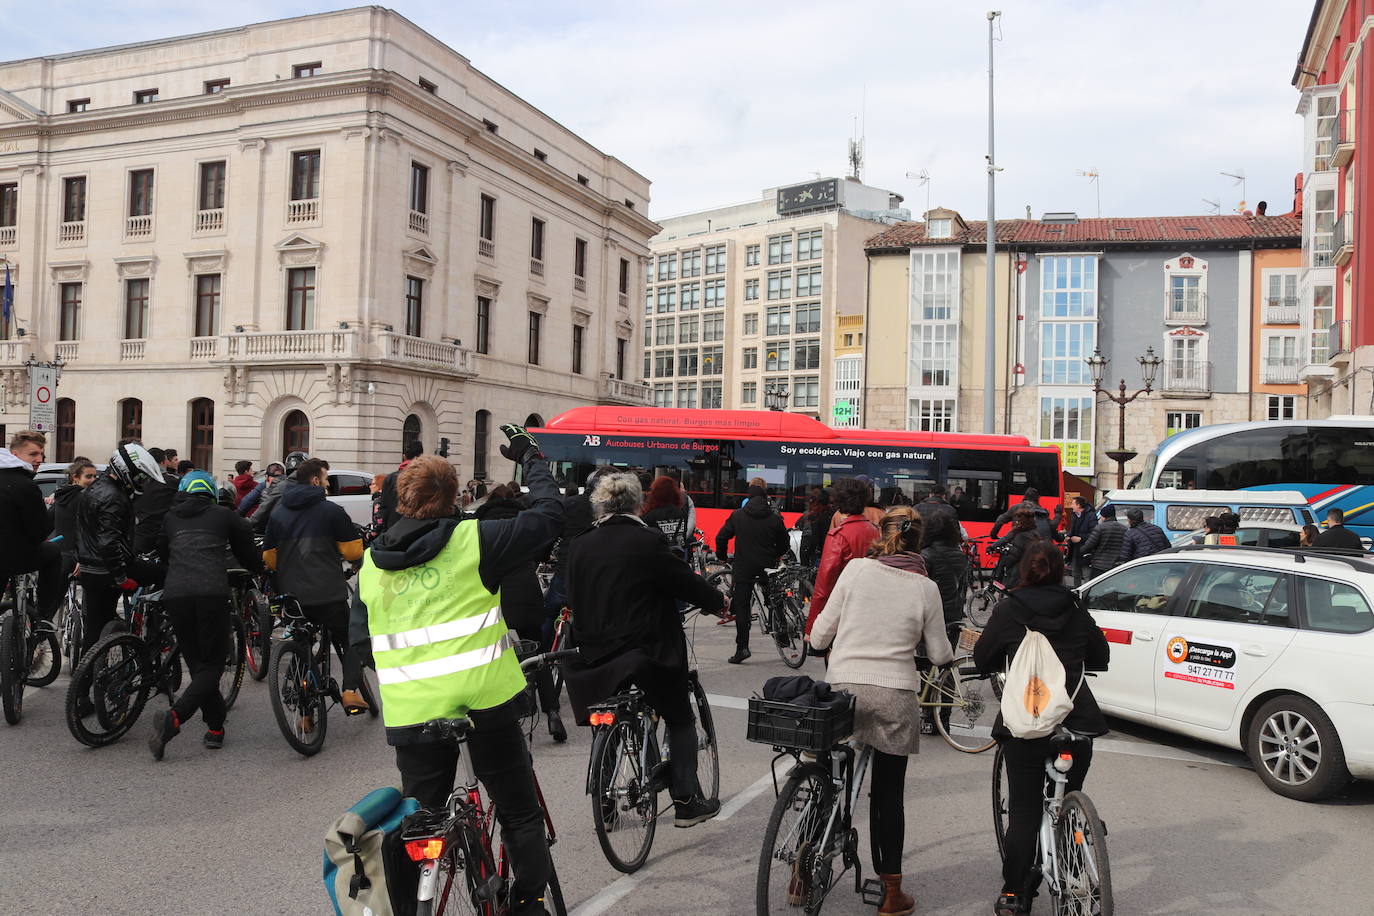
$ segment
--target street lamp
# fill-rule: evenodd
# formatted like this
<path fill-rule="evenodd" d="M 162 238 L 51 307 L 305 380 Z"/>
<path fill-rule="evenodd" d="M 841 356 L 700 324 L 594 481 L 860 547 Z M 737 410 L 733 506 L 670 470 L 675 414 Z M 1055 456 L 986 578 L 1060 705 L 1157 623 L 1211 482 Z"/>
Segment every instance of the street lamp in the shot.
<path fill-rule="evenodd" d="M 765 387 L 764 398 L 764 404 L 767 409 L 773 411 L 785 411 L 790 395 L 789 390 L 783 385 L 774 385 L 770 384 Z"/>
<path fill-rule="evenodd" d="M 1128 396 L 1126 392 L 1127 386 L 1123 377 L 1119 382 L 1119 395 L 1113 395 L 1101 385 L 1110 361 L 1100 353 L 1100 348 L 1095 348 L 1093 355 L 1085 360 L 1090 370 L 1094 384 L 1094 394 L 1103 396 L 1119 406 L 1118 448 L 1106 452 L 1107 456 L 1118 464 L 1118 488 L 1123 488 L 1125 464 L 1138 454 L 1134 451 L 1126 449 L 1124 439 L 1126 406 L 1141 395 L 1151 393 L 1162 359 L 1156 355 L 1151 346 L 1146 348 L 1145 355 L 1137 357 L 1145 387 Z"/>

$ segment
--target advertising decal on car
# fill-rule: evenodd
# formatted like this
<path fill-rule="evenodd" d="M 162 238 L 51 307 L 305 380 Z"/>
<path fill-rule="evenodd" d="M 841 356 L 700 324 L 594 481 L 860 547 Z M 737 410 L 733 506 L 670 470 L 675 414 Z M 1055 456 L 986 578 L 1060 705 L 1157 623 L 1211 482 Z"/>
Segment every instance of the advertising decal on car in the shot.
<path fill-rule="evenodd" d="M 1237 657 L 1236 648 L 1229 646 L 1191 642 L 1180 636 L 1175 636 L 1168 641 L 1165 648 L 1165 660 L 1164 677 L 1212 687 L 1235 690 L 1235 674 L 1233 670 Z"/>

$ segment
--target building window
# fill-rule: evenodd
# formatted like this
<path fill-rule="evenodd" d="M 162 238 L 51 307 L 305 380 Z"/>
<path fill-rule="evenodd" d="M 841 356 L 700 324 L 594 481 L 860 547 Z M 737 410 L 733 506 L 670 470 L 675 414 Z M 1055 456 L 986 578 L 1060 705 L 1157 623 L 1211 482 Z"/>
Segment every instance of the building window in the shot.
<path fill-rule="evenodd" d="M 822 254 L 822 230 L 818 229 L 799 232 L 796 238 L 796 260 L 800 261 L 820 258 Z"/>
<path fill-rule="evenodd" d="M 690 385 L 678 385 L 676 391 L 678 408 L 695 408 L 697 405 L 697 387 L 694 383 Z"/>
<path fill-rule="evenodd" d="M 686 278 L 693 277 L 697 277 L 701 275 L 702 262 L 702 254 L 700 250 L 683 252 L 681 256 L 681 277 Z"/>
<path fill-rule="evenodd" d="M 677 350 L 678 361 L 677 366 L 677 376 L 694 376 L 699 374 L 699 352 L 696 348 Z"/>
<path fill-rule="evenodd" d="M 704 307 L 708 309 L 721 308 L 725 307 L 725 279 L 706 280 L 704 285 L 705 293 Z"/>
<path fill-rule="evenodd" d="M 952 218 L 936 218 L 928 220 L 926 238 L 936 239 L 950 238 L 952 234 Z"/>
<path fill-rule="evenodd" d="M 478 410 L 475 415 L 475 422 L 473 442 L 474 451 L 473 456 L 473 476 L 478 480 L 485 480 L 487 473 L 487 463 L 490 429 L 490 412 L 486 410 Z"/>
<path fill-rule="evenodd" d="M 721 382 L 706 382 L 701 385 L 701 407 L 704 409 L 720 409 L 722 406 L 722 398 L 723 390 Z"/>
<path fill-rule="evenodd" d="M 670 313 L 675 311 L 676 307 L 676 287 L 672 286 L 658 287 L 656 310 L 660 313 Z"/>
<path fill-rule="evenodd" d="M 1097 284 L 1097 259 L 1091 256 L 1056 256 L 1041 258 L 1041 318 L 1096 318 Z"/>
<path fill-rule="evenodd" d="M 320 150 L 295 151 L 291 155 L 291 197 L 292 201 L 317 199 L 320 195 L 320 182 L 321 154 Z"/>
<path fill-rule="evenodd" d="M 759 282 L 758 278 L 749 278 L 744 281 L 744 298 L 746 301 L 759 299 Z"/>
<path fill-rule="evenodd" d="M 489 345 L 492 299 L 484 297 L 477 297 L 476 306 L 476 352 L 483 354 L 489 353 Z"/>
<path fill-rule="evenodd" d="M 770 335 L 791 334 L 791 310 L 789 306 L 768 306 L 766 316 L 766 327 L 765 334 Z"/>
<path fill-rule="evenodd" d="M 768 240 L 768 264 L 772 265 L 788 263 L 792 262 L 793 242 L 791 235 L 772 236 Z"/>
<path fill-rule="evenodd" d="M 1039 421 L 1040 443 L 1048 445 L 1059 445 L 1061 452 L 1061 459 L 1065 467 L 1092 469 L 1092 445 L 1094 437 L 1093 421 L 1094 397 L 1044 397 L 1040 398 Z"/>
<path fill-rule="evenodd" d="M 944 321 L 957 320 L 957 309 L 960 293 L 959 281 L 960 265 L 960 255 L 958 251 L 946 252 L 913 252 L 912 261 L 912 299 L 913 321 L 918 314 L 922 321 Z"/>
<path fill-rule="evenodd" d="M 527 362 L 533 365 L 540 365 L 540 353 L 542 322 L 542 314 L 532 311 L 529 314 L 527 350 Z"/>
<path fill-rule="evenodd" d="M 124 340 L 147 338 L 149 298 L 149 281 L 146 277 L 138 279 L 129 279 L 125 281 L 125 307 Z"/>
<path fill-rule="evenodd" d="M 137 105 L 142 104 L 149 104 L 157 101 L 159 97 L 158 88 L 138 90 L 133 93 L 133 104 Z"/>
<path fill-rule="evenodd" d="M 707 376 L 718 375 L 723 375 L 724 363 L 722 346 L 709 346 L 702 348 L 702 374 Z"/>
<path fill-rule="evenodd" d="M 213 466 L 213 455 L 215 424 L 214 401 L 208 398 L 199 398 L 191 401 L 191 448 L 190 459 L 197 470 L 210 470 Z"/>
<path fill-rule="evenodd" d="M 798 370 L 809 370 L 820 369 L 820 339 L 796 340 L 794 347 L 793 369 Z"/>
<path fill-rule="evenodd" d="M 675 360 L 674 353 L 670 352 L 654 354 L 653 377 L 658 378 L 672 377 L 674 373 Z"/>
<path fill-rule="evenodd" d="M 479 225 L 479 238 L 489 241 L 494 241 L 495 198 L 484 194 L 480 198 Z"/>
<path fill-rule="evenodd" d="M 772 300 L 792 297 L 792 277 L 790 269 L 783 271 L 770 271 L 767 276 L 767 299 Z"/>
<path fill-rule="evenodd" d="M 64 178 L 63 185 L 62 218 L 64 222 L 77 222 L 84 221 L 86 217 L 86 196 L 87 180 L 84 176 Z"/>
<path fill-rule="evenodd" d="M 1171 275 L 1169 279 L 1168 312 L 1165 320 L 1174 321 L 1196 321 L 1201 319 L 1204 313 L 1203 309 L 1204 295 L 1201 290 L 1201 275 Z"/>
<path fill-rule="evenodd" d="M 702 321 L 703 326 L 702 339 L 707 342 L 724 340 L 725 318 L 724 314 L 706 315 Z"/>
<path fill-rule="evenodd" d="M 530 255 L 533 260 L 543 262 L 544 256 L 545 221 L 538 218 L 532 218 L 531 227 L 531 242 Z"/>
<path fill-rule="evenodd" d="M 657 264 L 657 279 L 661 282 L 667 280 L 672 280 L 677 278 L 677 264 L 676 255 L 669 254 L 659 256 Z"/>
<path fill-rule="evenodd" d="M 620 294 L 627 295 L 629 291 L 630 279 L 630 262 L 624 258 L 619 258 L 618 290 Z"/>
<path fill-rule="evenodd" d="M 56 405 L 56 450 L 55 460 L 60 463 L 70 463 L 75 457 L 74 445 L 75 433 L 76 409 L 74 400 L 67 398 L 58 398 Z"/>
<path fill-rule="evenodd" d="M 796 377 L 792 381 L 792 406 L 800 408 L 805 407 L 814 408 L 819 406 L 819 380 L 817 376 Z"/>
<path fill-rule="evenodd" d="M 1042 384 L 1093 384 L 1085 360 L 1094 351 L 1096 344 L 1096 327 L 1094 323 L 1044 322 L 1040 325 L 1041 349 L 1041 365 L 1040 380 Z"/>
<path fill-rule="evenodd" d="M 1328 361 L 1330 349 L 1329 345 L 1330 328 L 1334 321 L 1334 288 L 1330 285 L 1315 285 L 1313 289 L 1313 298 L 1310 341 L 1310 363 L 1323 364 Z"/>
<path fill-rule="evenodd" d="M 1298 271 L 1281 272 L 1268 273 L 1267 282 L 1266 301 L 1267 309 L 1265 319 L 1267 323 L 1296 323 L 1298 319 L 1298 305 L 1299 301 L 1298 286 Z"/>
<path fill-rule="evenodd" d="M 615 377 L 619 379 L 624 379 L 627 353 L 627 340 L 623 338 L 618 338 L 616 350 L 616 373 Z"/>
<path fill-rule="evenodd" d="M 1292 395 L 1269 395 L 1267 401 L 1267 419 L 1272 420 L 1290 420 L 1295 419 L 1295 409 L 1296 397 Z"/>
<path fill-rule="evenodd" d="M 913 328 L 913 333 L 919 382 L 920 386 L 948 386 L 953 384 L 953 371 L 957 354 L 957 326 L 952 324 L 923 324 Z"/>
<path fill-rule="evenodd" d="M 154 179 L 154 171 L 149 169 L 143 169 L 129 172 L 129 191 L 128 216 L 143 216 L 152 214 Z"/>
<path fill-rule="evenodd" d="M 700 318 L 696 316 L 679 318 L 678 341 L 682 343 L 695 343 L 699 341 Z M 667 343 L 672 343 L 672 323 L 670 318 L 669 320 L 660 320 L 659 325 L 668 325 Z"/>
<path fill-rule="evenodd" d="M 1336 95 L 1328 94 L 1316 97 L 1314 128 L 1314 138 L 1315 142 L 1313 162 L 1311 171 L 1323 171 L 1331 168 L 1329 158 L 1335 143 L 1336 125 L 1339 112 L 1338 107 L 1339 101 Z"/>
<path fill-rule="evenodd" d="M 796 284 L 795 295 L 800 297 L 817 295 L 821 295 L 821 266 L 815 266 L 808 268 L 798 268 L 796 275 Z"/>
<path fill-rule="evenodd" d="M 655 383 L 653 390 L 653 401 L 655 407 L 670 407 L 672 402 L 673 386 L 671 383 Z"/>
<path fill-rule="evenodd" d="M 758 368 L 758 347 L 744 348 L 741 352 L 741 368 L 746 370 Z"/>
<path fill-rule="evenodd" d="M 913 399 L 909 403 L 908 429 L 930 432 L 953 432 L 955 423 L 955 401 L 951 399 Z"/>
<path fill-rule="evenodd" d="M 746 262 L 745 267 L 755 267 L 760 265 L 760 245 L 755 244 L 746 246 L 745 254 Z"/>
<path fill-rule="evenodd" d="M 1166 436 L 1171 436 L 1178 432 L 1201 427 L 1201 413 L 1196 411 L 1168 411 L 1166 415 Z"/>
<path fill-rule="evenodd" d="M 91 100 L 86 98 L 67 100 L 67 113 L 79 113 L 89 110 Z"/>
<path fill-rule="evenodd" d="M 201 163 L 199 169 L 198 206 L 199 210 L 218 210 L 224 207 L 226 184 L 226 161 L 221 161 Z"/>
<path fill-rule="evenodd" d="M 845 333 L 843 336 L 843 341 L 842 346 L 847 347 L 853 346 L 854 342 L 854 333 Z"/>
<path fill-rule="evenodd" d="M 423 292 L 424 281 L 420 278 L 407 275 L 405 289 L 405 333 L 410 336 L 417 337 L 422 337 L 422 330 Z"/>
<path fill-rule="evenodd" d="M 797 304 L 794 309 L 794 333 L 819 333 L 821 329 L 821 307 L 819 302 Z"/>
<path fill-rule="evenodd" d="M 705 248 L 705 273 L 709 275 L 726 272 L 726 245 L 716 245 Z"/>
<path fill-rule="evenodd" d="M 286 330 L 309 330 L 314 328 L 316 281 L 316 269 L 312 267 L 306 268 L 293 268 L 288 270 L 288 304 Z"/>
<path fill-rule="evenodd" d="M 411 444 L 420 444 L 422 436 L 422 424 L 420 418 L 414 414 L 409 414 L 403 422 L 401 448 L 403 455 Z"/>
<path fill-rule="evenodd" d="M 753 382 L 744 382 L 741 388 L 741 403 L 748 405 L 757 404 L 757 383 Z"/>
<path fill-rule="evenodd" d="M 586 278 L 588 246 L 588 242 L 584 239 L 579 238 L 575 239 L 573 272 L 575 277 L 580 278 Z"/>
<path fill-rule="evenodd" d="M 581 325 L 574 325 L 572 331 L 572 373 L 583 374 L 583 360 L 585 333 L 586 328 Z"/>
<path fill-rule="evenodd" d="M 674 343 L 675 324 L 673 319 L 659 319 L 655 324 L 655 336 L 654 341 L 655 345 L 670 345 Z M 686 325 L 684 325 L 682 340 L 687 343 L 686 330 Z M 650 324 L 646 321 L 646 328 Z"/>
<path fill-rule="evenodd" d="M 204 274 L 196 276 L 196 297 L 194 323 L 194 337 L 208 337 L 218 334 L 218 328 L 221 292 L 221 274 Z"/>
<path fill-rule="evenodd" d="M 692 283 L 688 284 L 683 284 L 680 288 L 680 307 L 682 311 L 686 311 L 697 310 L 700 306 L 701 292 L 700 283 Z"/>
<path fill-rule="evenodd" d="M 226 78 L 216 79 L 203 82 L 203 92 L 207 95 L 221 93 L 230 86 L 230 79 Z"/>
<path fill-rule="evenodd" d="M 437 95 L 437 84 L 422 77 L 418 77 L 417 80 L 419 87 L 426 92 Z"/>
<path fill-rule="evenodd" d="M 1332 267 L 1333 240 L 1334 236 L 1336 195 L 1334 190 L 1317 190 L 1313 195 L 1313 212 L 1310 224 L 1312 228 L 1309 263 L 1313 267 Z"/>
<path fill-rule="evenodd" d="M 303 78 L 312 77 L 318 75 L 322 72 L 322 63 L 318 61 L 309 63 L 293 65 L 292 70 L 292 74 L 293 78 Z"/>
<path fill-rule="evenodd" d="M 1262 382 L 1274 384 L 1298 384 L 1300 340 L 1298 334 L 1265 334 L 1262 342 L 1264 350 L 1262 370 Z"/>
<path fill-rule="evenodd" d="M 81 283 L 63 283 L 60 287 L 60 317 L 59 340 L 80 340 L 81 314 L 83 287 Z"/>
<path fill-rule="evenodd" d="M 758 313 L 754 312 L 744 314 L 743 325 L 743 333 L 746 335 L 754 335 L 758 334 L 759 324 L 759 318 Z"/>
<path fill-rule="evenodd" d="M 119 401 L 119 434 L 121 439 L 142 440 L 142 418 L 143 406 L 141 400 L 136 398 L 127 398 Z"/>
<path fill-rule="evenodd" d="M 0 184 L 0 227 L 17 227 L 18 195 L 19 191 L 18 184 L 12 182 Z"/>
<path fill-rule="evenodd" d="M 774 341 L 766 343 L 764 348 L 765 356 L 765 370 L 770 372 L 790 370 L 791 350 L 789 341 Z"/>
<path fill-rule="evenodd" d="M 430 169 L 426 166 L 416 162 L 412 162 L 410 172 L 410 186 L 409 190 L 411 211 L 416 213 L 427 214 L 428 210 L 428 198 Z"/>
<path fill-rule="evenodd" d="M 644 325 L 644 338 L 643 343 L 646 348 L 653 343 L 653 327 L 652 322 L 646 321 Z"/>
<path fill-rule="evenodd" d="M 310 446 L 310 421 L 304 412 L 299 410 L 292 410 L 284 418 L 282 424 L 283 456 L 297 451 L 309 454 Z"/>

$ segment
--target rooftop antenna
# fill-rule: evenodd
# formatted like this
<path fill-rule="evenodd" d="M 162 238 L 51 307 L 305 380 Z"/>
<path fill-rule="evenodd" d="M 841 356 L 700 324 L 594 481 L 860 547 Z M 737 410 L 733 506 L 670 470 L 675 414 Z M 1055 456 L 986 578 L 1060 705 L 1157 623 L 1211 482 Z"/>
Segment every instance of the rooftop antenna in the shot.
<path fill-rule="evenodd" d="M 1211 212 L 1212 215 L 1220 215 L 1221 204 L 1219 199 L 1215 200 L 1204 198 L 1201 199 Z"/>
<path fill-rule="evenodd" d="M 1094 184 L 1096 192 L 1096 211 L 1097 218 L 1101 219 L 1100 192 L 1100 171 L 1095 167 L 1091 167 L 1087 169 L 1081 169 L 1076 171 L 1077 176 L 1089 178 L 1090 183 Z"/>
<path fill-rule="evenodd" d="M 1237 208 L 1237 212 L 1243 211 L 1246 198 L 1247 200 L 1246 185 L 1247 177 L 1243 168 L 1237 168 L 1234 172 L 1222 171 L 1219 173 L 1226 177 L 1230 177 L 1234 179 L 1236 184 L 1241 186 L 1242 199 L 1240 204 Z"/>
<path fill-rule="evenodd" d="M 930 187 L 931 177 L 927 169 L 922 169 L 919 173 L 907 171 L 906 175 L 907 179 L 918 181 L 918 187 L 925 187 L 926 191 L 926 214 L 930 211 L 931 192 Z"/>

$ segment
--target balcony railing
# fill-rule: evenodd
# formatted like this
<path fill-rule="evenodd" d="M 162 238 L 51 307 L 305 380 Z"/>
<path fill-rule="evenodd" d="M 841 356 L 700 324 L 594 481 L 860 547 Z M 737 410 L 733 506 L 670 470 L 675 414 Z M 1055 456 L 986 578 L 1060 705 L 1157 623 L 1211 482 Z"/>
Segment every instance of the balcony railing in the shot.
<path fill-rule="evenodd" d="M 6 248 L 13 247 L 17 241 L 17 226 L 0 226 L 0 248 Z"/>
<path fill-rule="evenodd" d="M 429 218 L 427 214 L 412 210 L 409 214 L 409 227 L 412 232 L 428 235 L 429 231 Z"/>
<path fill-rule="evenodd" d="M 59 222 L 58 242 L 68 244 L 79 243 L 85 241 L 86 225 L 85 220 Z"/>
<path fill-rule="evenodd" d="M 543 277 L 545 273 L 545 266 L 543 260 L 532 257 L 530 260 L 530 272 L 532 276 Z"/>
<path fill-rule="evenodd" d="M 1337 168 L 1346 166 L 1352 159 L 1356 146 L 1354 126 L 1354 110 L 1342 110 L 1336 120 L 1335 135 L 1333 139 L 1334 143 L 1330 148 L 1328 168 Z"/>
<path fill-rule="evenodd" d="M 400 334 L 385 334 L 384 351 L 388 358 L 406 361 L 465 375 L 476 375 L 475 353 L 456 344 Z"/>
<path fill-rule="evenodd" d="M 130 215 L 126 219 L 125 237 L 130 239 L 147 238 L 152 235 L 153 225 L 153 219 L 151 215 Z"/>
<path fill-rule="evenodd" d="M 22 364 L 26 357 L 26 340 L 2 340 L 0 344 L 0 366 L 16 366 Z"/>
<path fill-rule="evenodd" d="M 1299 324 L 1300 318 L 1299 298 L 1295 297 L 1271 297 L 1266 300 L 1266 307 L 1264 315 L 1264 322 L 1268 324 Z"/>
<path fill-rule="evenodd" d="M 492 239 L 478 238 L 478 254 L 483 257 L 494 259 L 495 255 L 495 245 Z"/>
<path fill-rule="evenodd" d="M 574 289 L 576 292 L 585 293 L 587 289 L 586 279 L 583 277 L 574 276 L 573 283 Z"/>
<path fill-rule="evenodd" d="M 1163 393 L 1190 396 L 1209 395 L 1212 390 L 1212 366 L 1210 362 L 1187 360 L 1182 361 L 1170 360 L 1165 363 L 1161 389 Z"/>
<path fill-rule="evenodd" d="M 217 357 L 219 338 L 210 336 L 208 337 L 198 337 L 190 339 L 190 359 L 197 360 L 212 359 Z"/>
<path fill-rule="evenodd" d="M 618 306 L 621 308 L 629 308 L 629 298 L 627 293 L 618 293 Z"/>
<path fill-rule="evenodd" d="M 224 336 L 225 357 L 232 360 L 269 361 L 297 361 L 315 358 L 343 358 L 355 355 L 357 335 L 354 330 L 340 329 L 321 331 L 250 332 Z"/>
<path fill-rule="evenodd" d="M 146 350 L 146 340 L 142 339 L 131 339 L 121 341 L 120 348 L 120 361 L 137 360 L 143 360 Z"/>
<path fill-rule="evenodd" d="M 652 390 L 648 385 L 635 383 L 611 377 L 602 377 L 600 400 L 634 406 L 652 406 L 653 400 Z"/>
<path fill-rule="evenodd" d="M 1299 375 L 1303 362 L 1295 357 L 1273 357 L 1263 359 L 1262 382 L 1269 384 L 1296 384 L 1299 380 Z"/>
<path fill-rule="evenodd" d="M 1166 304 L 1165 319 L 1167 323 L 1184 324 L 1206 324 L 1206 294 L 1200 291 L 1189 291 L 1185 294 L 1173 290 L 1166 292 Z"/>
<path fill-rule="evenodd" d="M 79 345 L 79 341 L 63 341 L 55 344 L 55 356 L 69 362 L 76 359 L 78 355 Z"/>
<path fill-rule="evenodd" d="M 1351 349 L 1350 321 L 1346 319 L 1335 321 L 1328 329 L 1328 362 L 1348 362 Z"/>
<path fill-rule="evenodd" d="M 287 224 L 299 224 L 314 223 L 319 220 L 320 202 L 318 198 L 311 199 L 293 200 L 288 203 Z"/>
<path fill-rule="evenodd" d="M 1334 231 L 1332 261 L 1335 265 L 1340 266 L 1345 264 L 1353 257 L 1354 247 L 1354 214 L 1347 210 L 1336 222 Z"/>
<path fill-rule="evenodd" d="M 211 233 L 223 231 L 224 225 L 224 209 L 206 209 L 198 210 L 195 217 L 194 232 L 199 233 Z"/>

